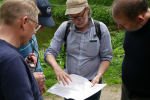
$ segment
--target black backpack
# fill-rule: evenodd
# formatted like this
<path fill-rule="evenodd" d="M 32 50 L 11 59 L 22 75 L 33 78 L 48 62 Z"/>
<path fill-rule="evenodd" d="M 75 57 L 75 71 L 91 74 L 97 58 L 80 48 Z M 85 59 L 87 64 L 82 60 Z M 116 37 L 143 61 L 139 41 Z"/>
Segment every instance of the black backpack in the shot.
<path fill-rule="evenodd" d="M 68 46 L 66 45 L 67 44 L 67 41 L 66 40 L 67 40 L 67 37 L 70 31 L 70 26 L 71 26 L 72 21 L 69 21 L 67 22 L 66 31 L 65 31 L 65 36 L 64 36 L 64 53 L 66 53 L 66 46 Z M 99 21 L 94 20 L 95 30 L 96 30 L 96 36 L 99 38 L 99 40 L 101 40 L 101 30 L 100 30 L 100 24 Z M 65 66 L 66 61 L 64 62 L 64 68 L 67 68 Z M 65 59 L 66 60 L 66 59 Z"/>

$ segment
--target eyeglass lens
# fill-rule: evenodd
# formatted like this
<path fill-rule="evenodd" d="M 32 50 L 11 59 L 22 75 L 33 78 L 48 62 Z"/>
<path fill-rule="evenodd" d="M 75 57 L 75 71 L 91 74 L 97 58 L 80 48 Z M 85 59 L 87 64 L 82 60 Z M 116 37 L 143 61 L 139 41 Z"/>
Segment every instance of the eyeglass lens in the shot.
<path fill-rule="evenodd" d="M 85 7 L 84 12 L 82 16 L 72 17 L 68 17 L 69 20 L 74 20 L 75 18 L 79 19 L 83 19 L 84 14 L 86 10 L 86 9 Z"/>

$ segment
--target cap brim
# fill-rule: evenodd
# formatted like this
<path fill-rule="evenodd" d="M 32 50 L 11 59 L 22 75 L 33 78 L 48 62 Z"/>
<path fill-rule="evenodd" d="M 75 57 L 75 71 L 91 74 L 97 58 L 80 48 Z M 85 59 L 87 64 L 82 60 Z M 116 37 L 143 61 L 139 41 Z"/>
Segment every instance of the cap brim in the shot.
<path fill-rule="evenodd" d="M 54 21 L 52 17 L 38 17 L 38 20 L 40 24 L 46 27 L 48 27 L 55 26 L 55 25 Z"/>
<path fill-rule="evenodd" d="M 65 15 L 73 14 L 77 14 L 81 12 L 85 7 L 84 5 L 83 7 L 71 8 L 67 9 L 69 8 L 66 9 Z"/>

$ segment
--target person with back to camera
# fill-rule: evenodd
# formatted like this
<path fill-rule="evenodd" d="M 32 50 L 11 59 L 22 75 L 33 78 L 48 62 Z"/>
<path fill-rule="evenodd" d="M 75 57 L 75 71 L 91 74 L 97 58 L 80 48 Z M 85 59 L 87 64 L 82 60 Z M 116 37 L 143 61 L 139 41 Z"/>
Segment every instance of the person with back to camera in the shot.
<path fill-rule="evenodd" d="M 67 82 L 68 86 L 69 84 L 69 80 L 72 81 L 71 76 L 70 78 L 69 74 L 75 74 L 86 78 L 90 81 L 92 82 L 92 88 L 95 84 L 102 83 L 102 77 L 103 75 L 106 71 L 109 66 L 111 60 L 113 56 L 112 52 L 111 39 L 110 34 L 105 24 L 101 22 L 93 20 L 91 17 L 91 10 L 87 2 L 87 0 L 67 0 L 66 4 L 67 8 L 65 15 L 69 15 L 68 18 L 72 21 L 67 21 L 63 22 L 57 30 L 50 44 L 50 47 L 46 50 L 45 55 L 45 61 L 53 68 L 59 84 L 60 84 L 60 78 L 65 86 Z M 63 44 L 64 41 L 66 44 L 66 50 L 67 54 L 66 61 L 66 68 L 64 72 L 57 63 L 55 59 L 60 51 Z M 101 91 L 100 91 L 85 100 L 99 100 L 100 98 Z M 64 38 L 65 36 L 66 28 L 70 23 L 69 29 L 69 33 L 65 42 Z M 100 28 L 101 32 L 100 37 L 97 34 L 95 27 Z M 95 26 L 96 21 L 98 23 L 99 27 Z"/>
<path fill-rule="evenodd" d="M 29 41 L 32 35 L 36 34 L 36 30 L 41 26 L 38 23 L 38 15 L 40 11 L 39 10 L 33 1 L 29 0 L 7 0 L 1 5 L 0 22 L 0 100 L 43 100 L 43 99 L 39 90 L 38 84 L 33 75 L 29 67 L 24 59 L 21 55 L 19 50 L 20 46 L 26 45 Z M 36 67 L 36 58 L 34 54 L 29 54 L 29 55 L 33 61 L 33 63 Z"/>
<path fill-rule="evenodd" d="M 122 66 L 122 93 L 121 100 L 150 100 L 150 82 L 148 78 L 150 77 L 150 63 L 149 65 L 150 49 L 150 11 L 148 3 L 148 0 L 114 0 L 112 7 L 112 15 L 115 21 L 118 25 L 118 29 L 121 29 L 126 30 L 125 35 L 124 43 L 123 46 L 125 51 L 125 55 Z"/>
<path fill-rule="evenodd" d="M 20 47 L 20 51 L 21 55 L 25 58 L 27 58 L 30 53 L 35 53 L 37 58 L 38 59 L 36 68 L 35 68 L 32 70 L 33 74 L 37 81 L 40 89 L 41 94 L 44 95 L 42 94 L 46 91 L 45 86 L 45 82 L 42 80 L 45 78 L 45 74 L 44 76 L 43 71 L 40 64 L 38 50 L 38 45 L 35 34 L 33 34 L 32 37 L 27 45 L 23 46 Z M 43 30 L 44 30 L 44 27 L 50 27 L 55 26 L 55 24 L 52 17 L 51 8 L 51 3 L 50 5 L 49 1 L 45 0 L 31 0 L 34 1 L 37 5 L 37 6 L 39 9 L 41 13 L 38 16 L 38 20 L 40 25 L 41 25 L 40 29 Z"/>

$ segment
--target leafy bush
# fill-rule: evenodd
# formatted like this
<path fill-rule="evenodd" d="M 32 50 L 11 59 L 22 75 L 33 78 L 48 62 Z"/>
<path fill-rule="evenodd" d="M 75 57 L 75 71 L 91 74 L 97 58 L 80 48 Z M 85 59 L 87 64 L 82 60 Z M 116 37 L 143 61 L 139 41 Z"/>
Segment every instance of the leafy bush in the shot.
<path fill-rule="evenodd" d="M 63 46 L 62 45 L 61 51 L 56 58 L 56 60 L 60 67 L 64 68 L 65 63 L 66 55 L 64 48 L 64 43 Z M 52 39 L 50 40 L 49 41 L 49 42 L 44 44 L 42 44 L 48 48 L 50 45 L 50 43 Z"/>
<path fill-rule="evenodd" d="M 47 0 L 52 4 L 64 4 L 65 5 L 67 0 Z"/>
<path fill-rule="evenodd" d="M 114 0 L 88 0 L 88 3 L 93 5 L 93 4 L 97 5 L 110 6 L 111 6 Z"/>
<path fill-rule="evenodd" d="M 0 6 L 3 2 L 3 0 L 0 0 Z"/>
<path fill-rule="evenodd" d="M 91 4 L 102 5 L 106 6 L 110 6 L 114 0 L 88 0 L 88 3 Z M 66 4 L 66 1 L 68 0 L 49 0 L 50 3 L 55 4 Z"/>
<path fill-rule="evenodd" d="M 52 9 L 52 15 L 56 17 L 57 18 L 68 18 L 65 16 L 66 6 L 54 6 L 53 4 Z"/>
<path fill-rule="evenodd" d="M 122 43 L 123 45 L 124 39 L 125 33 L 124 35 L 125 31 L 118 31 L 120 32 L 116 33 L 116 35 L 111 38 L 112 48 L 114 49 L 120 47 L 118 48 L 123 48 Z"/>
<path fill-rule="evenodd" d="M 106 24 L 114 24 L 115 22 L 112 16 L 111 15 L 110 11 L 112 10 L 109 8 L 107 8 L 103 6 L 91 5 L 92 13 L 92 18 L 96 20 L 104 22 Z"/>
<path fill-rule="evenodd" d="M 53 69 L 46 63 L 45 63 L 44 59 L 44 55 L 45 51 L 44 50 L 40 50 L 40 58 L 39 59 L 43 70 L 44 76 L 45 74 L 45 78 L 46 90 L 47 90 L 55 84 L 57 83 L 57 78 L 55 74 Z M 66 59 L 66 53 L 64 53 L 64 47 L 63 45 L 62 50 L 57 57 L 56 60 L 59 66 L 63 69 L 64 69 L 64 65 L 65 61 L 64 59 Z M 55 95 L 48 92 L 47 92 L 42 96 L 44 96 L 51 94 L 50 96 L 52 97 L 50 98 L 54 98 L 55 96 Z M 42 44 L 48 48 L 50 44 L 51 40 L 48 41 L 50 42 L 44 44 Z"/>
<path fill-rule="evenodd" d="M 88 3 L 91 5 L 98 5 L 107 6 L 111 6 L 114 0 L 88 0 Z M 48 1 L 52 4 L 61 4 L 65 5 L 67 0 L 50 0 Z M 150 0 L 148 0 L 149 2 L 149 8 L 150 6 Z M 0 0 L 1 1 L 3 0 Z"/>
<path fill-rule="evenodd" d="M 57 79 L 53 70 L 46 62 L 45 64 L 44 57 L 44 53 L 45 53 L 42 49 L 40 52 L 40 58 L 39 58 L 43 72 L 45 76 L 45 80 L 46 90 L 47 90 L 55 84 L 57 83 Z M 51 94 L 50 96 L 52 97 L 50 98 L 54 98 L 55 95 L 48 92 L 44 93 L 43 97 L 44 96 Z"/>
<path fill-rule="evenodd" d="M 115 84 L 122 83 L 121 76 L 122 71 L 121 71 L 123 59 L 124 57 L 124 51 L 123 47 L 124 35 L 125 37 L 124 31 L 119 31 L 119 33 L 118 33 L 114 36 L 111 38 L 112 47 L 113 51 L 113 58 L 109 67 L 104 75 L 104 77 L 103 82 L 109 84 Z"/>
<path fill-rule="evenodd" d="M 104 22 L 106 24 L 114 24 L 115 22 L 112 17 L 110 13 L 110 8 L 105 8 L 107 7 L 101 6 L 91 5 L 92 13 L 92 18 L 94 18 L 96 20 Z M 67 16 L 65 16 L 66 6 L 58 6 L 52 5 L 52 14 L 54 17 L 61 18 L 67 18 Z"/>

